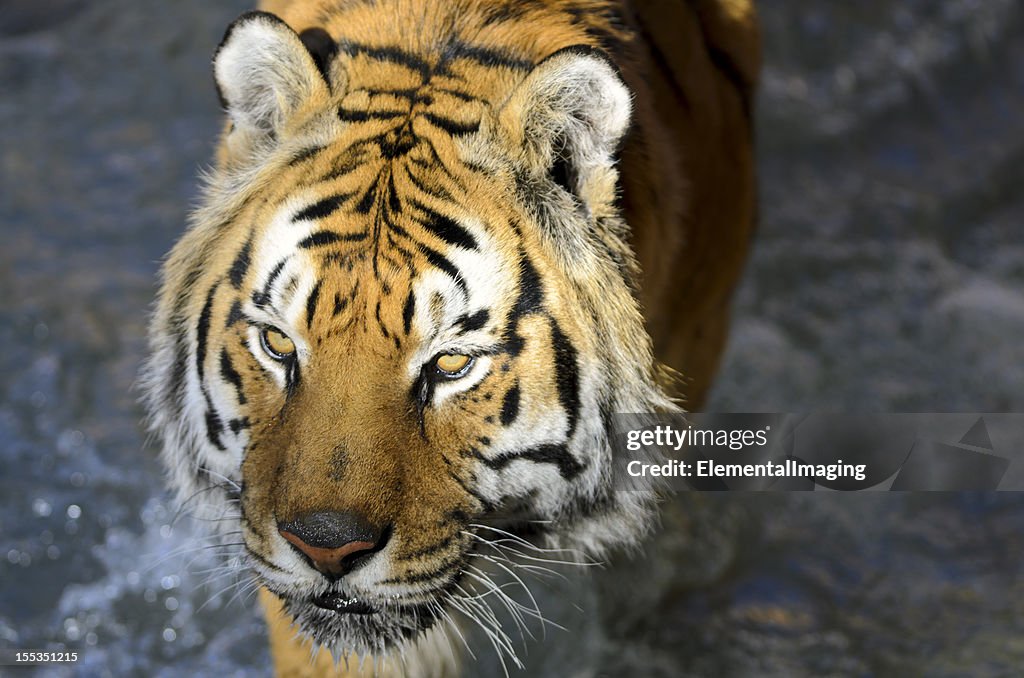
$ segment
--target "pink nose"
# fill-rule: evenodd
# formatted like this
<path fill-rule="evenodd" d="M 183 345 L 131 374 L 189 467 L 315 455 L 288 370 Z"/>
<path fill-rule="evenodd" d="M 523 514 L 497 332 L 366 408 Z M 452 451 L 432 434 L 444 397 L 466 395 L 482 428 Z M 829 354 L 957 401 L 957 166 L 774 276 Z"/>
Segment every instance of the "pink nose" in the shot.
<path fill-rule="evenodd" d="M 305 515 L 286 523 L 278 523 L 279 532 L 295 549 L 306 557 L 317 570 L 331 578 L 337 578 L 345 575 L 365 556 L 377 550 L 381 537 L 381 531 L 374 528 L 362 516 L 349 512 L 318 512 Z"/>

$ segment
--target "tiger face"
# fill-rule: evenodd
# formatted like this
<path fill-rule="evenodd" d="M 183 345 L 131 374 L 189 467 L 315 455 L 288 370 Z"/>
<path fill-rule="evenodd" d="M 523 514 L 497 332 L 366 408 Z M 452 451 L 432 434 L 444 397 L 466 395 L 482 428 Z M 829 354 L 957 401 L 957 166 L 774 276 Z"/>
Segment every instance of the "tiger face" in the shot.
<path fill-rule="evenodd" d="M 594 554 L 640 536 L 647 521 L 649 492 L 615 492 L 611 484 L 610 414 L 672 408 L 654 382 L 650 347 L 631 288 L 635 272 L 624 226 L 615 209 L 614 151 L 629 122 L 630 96 L 612 66 L 592 48 L 570 46 L 536 63 L 448 38 L 448 50 L 424 55 L 332 37 L 326 52 L 308 49 L 323 31 L 298 34 L 275 16 L 255 11 L 233 23 L 214 59 L 215 76 L 230 122 L 201 207 L 164 267 L 162 291 L 151 328 L 152 354 L 146 369 L 146 401 L 173 484 L 182 500 L 215 511 L 225 531 L 240 530 L 251 569 L 317 643 L 339 651 L 379 653 L 418 637 L 456 606 L 467 567 L 495 527 L 515 535 L 529 525 L 533 538 Z M 491 70 L 500 55 L 500 74 L 474 90 L 474 74 Z"/>

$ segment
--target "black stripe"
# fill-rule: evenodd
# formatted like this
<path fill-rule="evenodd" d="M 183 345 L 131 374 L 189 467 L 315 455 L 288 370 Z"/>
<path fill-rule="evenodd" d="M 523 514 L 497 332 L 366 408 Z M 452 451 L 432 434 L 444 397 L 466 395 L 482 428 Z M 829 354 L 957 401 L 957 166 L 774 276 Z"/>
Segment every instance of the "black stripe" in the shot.
<path fill-rule="evenodd" d="M 219 415 L 214 408 L 205 385 L 204 380 L 208 338 L 212 312 L 212 306 L 215 294 L 219 286 L 219 282 L 213 285 L 209 291 L 198 321 L 196 331 L 196 368 L 200 389 L 206 402 L 206 408 L 205 419 L 207 438 L 213 446 L 222 451 L 226 449 L 220 439 L 220 435 L 223 430 L 223 424 Z"/>
<path fill-rule="evenodd" d="M 568 431 L 566 437 L 571 438 L 575 432 L 577 426 L 581 404 L 580 399 L 580 375 L 577 361 L 578 353 L 570 341 L 562 331 L 556 321 L 552 318 L 551 322 L 552 342 L 555 356 L 556 384 L 560 403 L 568 418 Z"/>
<path fill-rule="evenodd" d="M 261 556 L 252 549 L 246 549 L 245 551 L 246 557 L 255 561 L 264 567 L 270 570 L 291 576 L 295 576 L 291 573 L 290 573 Z M 255 532 L 255 528 L 243 511 L 241 518 L 241 520 L 245 522 L 249 528 Z"/>
<path fill-rule="evenodd" d="M 242 311 L 241 302 L 237 299 L 232 302 L 225 324 L 225 329 L 244 319 L 244 315 Z"/>
<path fill-rule="evenodd" d="M 388 201 L 389 207 L 392 212 L 397 214 L 402 212 L 402 206 L 394 182 L 394 172 L 389 173 L 388 194 Z"/>
<path fill-rule="evenodd" d="M 315 220 L 324 218 L 336 211 L 343 205 L 345 201 L 352 197 L 353 193 L 347 193 L 331 196 L 323 199 L 307 207 L 298 213 L 293 218 L 293 222 L 308 220 Z"/>
<path fill-rule="evenodd" d="M 378 48 L 347 41 L 339 43 L 339 48 L 346 54 L 352 56 L 362 55 L 370 58 L 403 66 L 419 73 L 425 83 L 432 71 L 430 64 L 418 56 L 395 47 L 388 47 Z"/>
<path fill-rule="evenodd" d="M 454 198 L 446 189 L 440 186 L 433 187 L 429 187 L 418 177 L 413 174 L 408 163 L 402 165 L 408 178 L 413 185 L 422 192 L 445 201 L 454 202 Z"/>
<path fill-rule="evenodd" d="M 458 565 L 462 562 L 462 558 L 461 554 L 456 554 L 455 556 L 442 561 L 442 564 L 432 570 L 409 574 L 398 577 L 385 579 L 379 583 L 385 584 L 405 584 L 420 583 L 434 580 L 443 577 L 449 573 L 458 569 Z"/>
<path fill-rule="evenodd" d="M 407 554 L 402 554 L 401 561 L 408 561 L 417 559 L 443 551 L 450 547 L 452 543 L 458 537 L 458 533 L 450 533 L 440 540 L 418 550 Z"/>
<path fill-rule="evenodd" d="M 288 256 L 278 262 L 271 271 L 263 287 L 262 292 L 253 292 L 252 297 L 253 304 L 258 307 L 262 307 L 268 305 L 272 299 L 270 295 L 273 285 L 282 272 L 289 258 Z"/>
<path fill-rule="evenodd" d="M 357 212 L 364 214 L 368 214 L 372 208 L 375 201 L 376 193 L 380 176 L 379 174 L 364 194 L 355 208 Z"/>
<path fill-rule="evenodd" d="M 485 308 L 471 315 L 462 315 L 455 323 L 460 326 L 460 332 L 468 332 L 478 330 L 484 326 L 489 321 L 489 311 Z"/>
<path fill-rule="evenodd" d="M 541 309 L 543 297 L 543 287 L 540 276 L 524 251 L 520 258 L 519 292 L 516 303 L 511 313 L 510 319 L 517 322 L 522 316 L 537 312 Z"/>
<path fill-rule="evenodd" d="M 228 423 L 230 430 L 237 436 L 241 430 L 252 428 L 248 417 L 242 417 L 241 419 L 237 418 L 231 419 Z"/>
<path fill-rule="evenodd" d="M 298 246 L 303 249 L 307 249 L 332 244 L 338 242 L 358 242 L 366 239 L 367 235 L 365 232 L 359 233 L 340 234 L 332 231 L 318 231 L 308 236 L 299 242 Z"/>
<path fill-rule="evenodd" d="M 212 445 L 222 452 L 226 449 L 221 440 L 220 437 L 224 429 L 223 423 L 219 415 L 213 408 L 207 396 L 207 404 L 208 408 L 205 414 L 205 419 L 207 438 Z"/>
<path fill-rule="evenodd" d="M 246 399 L 240 374 L 234 368 L 226 348 L 222 348 L 220 359 L 220 373 L 223 379 L 234 387 L 239 404 L 246 404 Z"/>
<path fill-rule="evenodd" d="M 387 328 L 381 318 L 381 301 L 378 299 L 375 306 L 375 319 L 385 338 L 390 338 L 390 334 Z"/>
<path fill-rule="evenodd" d="M 366 158 L 360 154 L 353 157 L 340 157 L 334 160 L 335 165 L 325 174 L 313 183 L 325 182 L 343 177 L 363 167 L 366 162 Z"/>
<path fill-rule="evenodd" d="M 478 246 L 472 234 L 454 220 L 433 210 L 416 199 L 412 199 L 412 204 L 426 215 L 426 220 L 417 220 L 426 230 L 449 245 L 461 247 L 465 249 L 476 250 Z"/>
<path fill-rule="evenodd" d="M 519 412 L 521 391 L 517 381 L 504 396 L 500 416 L 501 425 L 508 427 L 517 417 Z"/>
<path fill-rule="evenodd" d="M 459 525 L 464 525 L 469 522 L 470 518 L 466 511 L 459 508 L 455 508 L 445 514 L 437 524 L 440 526 L 446 526 L 451 523 L 455 523 Z"/>
<path fill-rule="evenodd" d="M 389 231 L 411 240 L 412 238 L 405 229 L 392 219 L 388 218 L 386 222 Z M 390 243 L 396 247 L 398 247 L 394 242 L 393 238 L 391 238 L 391 233 L 388 233 Z"/>
<path fill-rule="evenodd" d="M 423 113 L 422 116 L 435 126 L 453 136 L 460 136 L 477 132 L 479 130 L 480 122 L 479 120 L 467 123 L 456 121 L 445 117 L 430 113 Z"/>
<path fill-rule="evenodd" d="M 233 262 L 229 272 L 230 281 L 235 289 L 240 289 L 241 285 L 250 265 L 252 240 L 251 237 L 246 242 L 237 255 Z"/>
<path fill-rule="evenodd" d="M 412 134 L 408 132 L 408 127 L 403 127 L 400 129 L 392 129 L 386 133 L 377 137 L 380 153 L 383 158 L 389 160 L 403 156 L 415 147 L 416 143 L 416 139 Z"/>
<path fill-rule="evenodd" d="M 451 277 L 459 287 L 463 293 L 468 294 L 468 289 L 466 284 L 458 269 L 445 257 L 431 248 L 423 245 L 419 245 L 419 249 L 426 257 L 431 265 L 441 270 Z"/>
<path fill-rule="evenodd" d="M 435 172 L 439 170 L 455 185 L 465 192 L 466 188 L 464 182 L 460 180 L 458 176 L 449 169 L 446 162 L 437 151 L 430 139 L 426 138 L 422 138 L 425 148 L 430 151 L 430 159 L 409 157 L 409 161 L 421 168 L 427 169 Z"/>
<path fill-rule="evenodd" d="M 502 4 L 497 4 L 489 5 L 483 8 L 485 13 L 484 20 L 486 25 L 497 24 L 520 19 L 531 10 L 525 3 L 509 1 Z"/>
<path fill-rule="evenodd" d="M 219 284 L 215 283 L 208 292 L 207 297 L 199 317 L 196 330 L 196 369 L 200 383 L 204 379 L 205 360 L 207 348 L 207 343 L 212 311 L 212 306 L 215 294 Z"/>
<path fill-rule="evenodd" d="M 507 51 L 472 45 L 460 42 L 452 42 L 447 47 L 442 57 L 443 63 L 456 59 L 467 59 L 487 67 L 503 67 L 515 70 L 528 71 L 533 69 L 535 64 L 532 60 L 520 58 Z"/>
<path fill-rule="evenodd" d="M 310 293 L 306 303 L 307 323 L 307 328 L 311 328 L 317 306 L 323 280 L 318 280 Z"/>
<path fill-rule="evenodd" d="M 411 99 L 416 96 L 420 91 L 420 87 L 415 87 L 404 89 L 392 89 L 366 88 L 362 90 L 354 90 L 357 91 L 364 91 L 369 95 L 373 97 L 380 96 L 391 96 L 404 99 Z"/>
<path fill-rule="evenodd" d="M 346 122 L 364 122 L 372 120 L 392 120 L 407 115 L 407 112 L 391 111 L 362 111 L 339 108 L 338 113 L 339 119 Z"/>
<path fill-rule="evenodd" d="M 344 310 L 348 303 L 348 298 L 341 298 L 337 292 L 334 298 L 333 316 L 336 316 Z"/>
<path fill-rule="evenodd" d="M 411 290 L 406 299 L 403 309 L 403 314 L 402 314 L 404 334 L 408 335 L 410 331 L 415 307 L 415 299 L 414 294 Z"/>
<path fill-rule="evenodd" d="M 465 493 L 476 500 L 484 511 L 488 512 L 492 511 L 496 508 L 494 503 L 469 486 L 452 468 L 452 464 L 446 457 L 441 456 L 447 467 L 446 471 L 449 477 L 453 479 Z"/>
<path fill-rule="evenodd" d="M 294 166 L 316 155 L 325 149 L 327 146 L 314 146 L 302 150 L 294 155 L 289 162 L 289 166 Z"/>
<path fill-rule="evenodd" d="M 518 323 L 522 317 L 537 312 L 541 309 L 543 297 L 543 286 L 539 275 L 525 252 L 521 252 L 520 259 L 519 291 L 516 302 L 508 318 L 507 338 L 503 349 L 512 356 L 518 356 L 525 344 L 525 339 L 518 333 Z"/>
<path fill-rule="evenodd" d="M 507 453 L 491 459 L 481 458 L 484 464 L 494 470 L 501 470 L 514 461 L 522 459 L 537 463 L 553 464 L 557 466 L 560 474 L 565 480 L 571 480 L 582 472 L 585 467 L 570 454 L 565 444 L 546 444 L 513 453 Z"/>
<path fill-rule="evenodd" d="M 461 91 L 443 87 L 436 87 L 432 89 L 432 92 L 446 94 L 465 102 L 475 101 L 479 99 L 467 93 Z"/>
<path fill-rule="evenodd" d="M 166 396 L 168 403 L 172 410 L 180 416 L 184 406 L 184 384 L 188 369 L 189 355 L 188 346 L 185 332 L 180 330 L 175 333 L 174 350 L 175 357 L 172 366 Z"/>

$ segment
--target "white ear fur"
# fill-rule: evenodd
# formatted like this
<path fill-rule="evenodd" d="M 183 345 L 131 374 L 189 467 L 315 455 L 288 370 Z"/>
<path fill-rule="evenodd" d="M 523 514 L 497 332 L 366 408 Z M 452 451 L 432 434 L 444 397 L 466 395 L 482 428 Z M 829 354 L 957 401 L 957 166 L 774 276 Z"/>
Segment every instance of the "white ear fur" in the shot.
<path fill-rule="evenodd" d="M 574 46 L 559 50 L 541 62 L 519 86 L 502 110 L 503 123 L 527 153 L 529 167 L 549 169 L 559 153 L 565 153 L 574 170 L 582 177 L 592 170 L 609 166 L 618 144 L 628 128 L 631 115 L 631 94 L 610 62 L 600 51 L 584 46 Z M 555 144 L 565 144 L 564 149 Z"/>
<path fill-rule="evenodd" d="M 312 57 L 296 33 L 278 17 L 265 12 L 247 12 L 230 25 L 213 59 L 215 80 L 223 103 L 237 130 L 257 136 L 276 134 L 294 113 L 310 100 L 327 94 L 327 86 Z"/>

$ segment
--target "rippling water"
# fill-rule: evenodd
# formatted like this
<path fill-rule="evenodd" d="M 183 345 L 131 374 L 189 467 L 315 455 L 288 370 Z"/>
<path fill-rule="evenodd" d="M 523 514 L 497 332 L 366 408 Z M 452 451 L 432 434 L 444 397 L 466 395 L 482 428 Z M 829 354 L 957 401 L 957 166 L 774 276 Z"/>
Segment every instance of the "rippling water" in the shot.
<path fill-rule="evenodd" d="M 152 450 L 144 445 L 134 384 L 158 260 L 179 234 L 220 123 L 207 61 L 224 28 L 248 3 L 182 0 L 145 6 L 126 0 L 7 1 L 0 13 L 0 343 L 0 646 L 82 648 L 83 661 L 66 672 L 90 676 L 260 673 L 268 669 L 264 631 L 253 603 L 218 575 L 215 555 L 198 547 L 188 520 L 174 525 Z M 848 3 L 800 0 L 762 2 L 767 62 L 760 105 L 761 233 L 737 305 L 734 333 L 711 407 L 724 410 L 1023 411 L 1024 402 L 1024 191 L 1024 8 L 1012 0 Z M 591 650 L 572 664 L 607 671 L 641 664 L 650 675 L 674 675 L 681 666 L 696 675 L 1006 675 L 1023 664 L 1021 583 L 1024 504 L 1016 495 L 737 495 L 686 496 L 665 510 L 670 533 L 639 558 L 582 580 L 571 592 L 590 614 L 575 613 L 556 589 L 541 602 Z M 549 641 L 530 660 L 555 675 L 571 645 L 550 630 Z M 624 595 L 625 609 L 599 602 Z"/>

